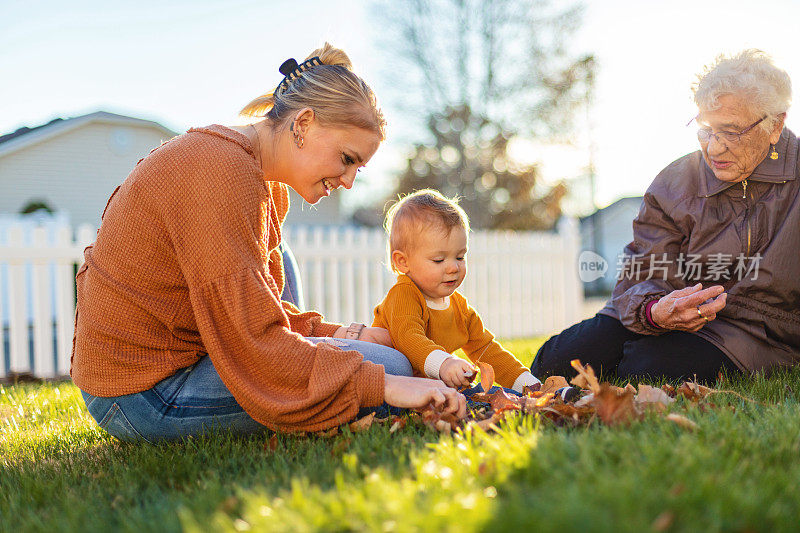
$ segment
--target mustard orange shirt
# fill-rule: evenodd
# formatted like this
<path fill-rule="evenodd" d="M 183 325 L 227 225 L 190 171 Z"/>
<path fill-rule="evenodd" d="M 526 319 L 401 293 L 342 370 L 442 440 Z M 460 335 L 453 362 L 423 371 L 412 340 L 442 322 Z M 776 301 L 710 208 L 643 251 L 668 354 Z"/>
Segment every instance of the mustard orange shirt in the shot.
<path fill-rule="evenodd" d="M 374 310 L 373 326 L 389 329 L 394 346 L 408 358 L 417 375 L 438 379 L 441 364 L 458 349 L 462 349 L 473 362 L 479 361 L 491 364 L 494 369 L 497 383 L 521 392 L 523 387 L 539 382 L 522 363 L 496 341 L 493 334 L 485 328 L 480 317 L 460 293 L 455 292 L 440 306 L 426 299 L 424 295 L 409 277 L 401 274 L 382 302 Z"/>

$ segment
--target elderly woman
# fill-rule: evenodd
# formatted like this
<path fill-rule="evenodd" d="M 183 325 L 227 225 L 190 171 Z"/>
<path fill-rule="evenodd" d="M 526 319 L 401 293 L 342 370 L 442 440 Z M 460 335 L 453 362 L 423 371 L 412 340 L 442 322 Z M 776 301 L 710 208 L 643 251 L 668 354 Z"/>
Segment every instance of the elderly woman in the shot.
<path fill-rule="evenodd" d="M 276 89 L 248 103 L 242 114 L 259 117 L 252 125 L 241 127 L 210 126 L 192 129 L 162 145 L 141 161 L 109 200 L 95 244 L 87 248 L 77 279 L 78 299 L 71 376 L 83 394 L 89 413 L 114 437 L 131 441 L 173 439 L 198 435 L 214 427 L 233 433 L 252 433 L 271 429 L 289 432 L 323 430 L 354 419 L 361 409 L 387 404 L 398 407 L 425 407 L 432 403 L 461 417 L 466 415 L 465 398 L 439 381 L 413 378 L 406 358 L 392 348 L 387 330 L 329 323 L 318 313 L 304 312 L 280 299 L 285 277 L 280 248 L 281 227 L 288 208 L 288 186 L 312 205 L 339 187 L 352 188 L 357 171 L 369 161 L 383 139 L 384 121 L 371 89 L 353 72 L 347 55 L 327 44 L 299 65 L 292 59 L 280 67 L 284 76 Z"/>
<path fill-rule="evenodd" d="M 721 370 L 759 372 L 796 364 L 800 358 L 800 262 L 796 258 L 800 243 L 800 190 L 797 137 L 783 125 L 791 96 L 790 78 L 761 51 L 747 50 L 731 57 L 720 57 L 699 76 L 693 92 L 699 112 L 695 119 L 700 150 L 677 160 L 661 172 L 647 190 L 639 213 L 633 223 L 634 239 L 625 249 L 618 283 L 606 307 L 593 318 L 580 322 L 545 342 L 531 366 L 536 376 L 573 373 L 568 362 L 576 358 L 606 373 L 625 378 L 664 376 L 673 380 L 692 377 L 708 382 L 715 380 Z"/>

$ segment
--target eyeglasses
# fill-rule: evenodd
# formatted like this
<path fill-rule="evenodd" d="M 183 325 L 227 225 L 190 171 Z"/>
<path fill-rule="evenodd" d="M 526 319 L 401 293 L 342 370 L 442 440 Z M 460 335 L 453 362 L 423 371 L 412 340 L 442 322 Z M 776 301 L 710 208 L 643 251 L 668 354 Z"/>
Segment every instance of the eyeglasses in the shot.
<path fill-rule="evenodd" d="M 697 138 L 702 143 L 708 143 L 713 136 L 718 142 L 727 146 L 736 145 L 741 141 L 741 137 L 746 134 L 768 117 L 764 116 L 753 124 L 738 132 L 721 131 L 713 134 L 710 128 L 701 128 L 697 130 Z"/>

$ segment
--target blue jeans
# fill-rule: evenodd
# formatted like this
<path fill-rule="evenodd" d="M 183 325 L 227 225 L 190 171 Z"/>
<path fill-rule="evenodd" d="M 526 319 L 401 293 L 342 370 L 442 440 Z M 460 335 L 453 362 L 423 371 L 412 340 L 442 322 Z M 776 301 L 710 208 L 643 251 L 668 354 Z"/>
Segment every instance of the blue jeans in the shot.
<path fill-rule="evenodd" d="M 251 418 L 240 406 L 222 381 L 209 356 L 204 356 L 196 363 L 163 380 L 150 389 L 142 392 L 115 397 L 96 397 L 82 391 L 87 408 L 100 426 L 113 436 L 123 441 L 145 441 L 174 440 L 221 430 L 237 434 L 249 434 L 267 431 L 266 427 Z M 347 350 L 358 350 L 366 360 L 383 365 L 387 374 L 412 376 L 412 368 L 406 357 L 394 349 L 368 342 L 352 340 L 324 338 L 307 338 L 314 343 L 325 341 Z M 384 404 L 375 408 L 363 409 L 359 416 L 374 410 L 384 414 L 395 411 Z"/>
<path fill-rule="evenodd" d="M 268 429 L 253 419 L 244 411 L 224 384 L 208 356 L 204 356 L 196 363 L 163 380 L 150 389 L 142 392 L 115 397 L 97 397 L 81 391 L 88 410 L 103 429 L 121 441 L 145 441 L 172 440 L 219 430 L 240 434 L 264 432 Z M 369 342 L 326 338 L 306 338 L 313 343 L 327 341 L 346 350 L 357 350 L 368 361 L 383 365 L 387 375 L 413 376 L 412 368 L 407 358 L 397 350 Z M 285 285 L 282 298 L 303 310 L 303 297 L 297 265 L 288 247 L 282 244 L 285 278 Z M 400 412 L 395 408 L 385 405 L 363 408 L 358 417 L 375 410 L 381 415 Z"/>

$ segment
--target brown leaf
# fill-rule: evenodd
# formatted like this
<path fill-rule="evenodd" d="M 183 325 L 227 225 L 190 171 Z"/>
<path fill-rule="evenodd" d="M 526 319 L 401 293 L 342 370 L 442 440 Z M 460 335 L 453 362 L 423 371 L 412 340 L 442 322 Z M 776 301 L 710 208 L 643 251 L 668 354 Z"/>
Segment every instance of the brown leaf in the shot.
<path fill-rule="evenodd" d="M 520 410 L 522 406 L 521 403 L 523 400 L 521 397 L 511 396 L 501 388 L 491 395 L 490 404 L 494 412 L 497 413 L 508 410 Z"/>
<path fill-rule="evenodd" d="M 583 366 L 579 360 L 576 359 L 571 361 L 571 366 L 577 371 L 579 375 L 572 379 L 572 383 L 576 386 L 583 389 L 588 389 L 596 395 L 600 390 L 600 385 L 592 368 L 590 365 Z M 578 379 L 579 377 L 584 379 Z"/>
<path fill-rule="evenodd" d="M 677 394 L 681 394 L 691 401 L 698 401 L 704 398 L 715 390 L 692 381 L 686 381 L 676 390 Z"/>
<path fill-rule="evenodd" d="M 349 424 L 349 428 L 351 432 L 355 433 L 363 431 L 369 428 L 372 424 L 375 417 L 375 413 L 373 412 Z"/>
<path fill-rule="evenodd" d="M 274 433 L 267 441 L 264 445 L 264 449 L 268 449 L 273 452 L 277 449 L 279 442 L 277 437 Z"/>
<path fill-rule="evenodd" d="M 551 393 L 561 388 L 566 387 L 569 385 L 565 378 L 561 376 L 551 376 L 546 379 L 539 392 L 542 394 Z"/>
<path fill-rule="evenodd" d="M 528 396 L 536 393 L 540 391 L 542 387 L 542 383 L 535 383 L 535 384 L 523 387 L 523 395 Z"/>
<path fill-rule="evenodd" d="M 666 384 L 662 385 L 661 389 L 673 399 L 676 395 L 676 391 L 675 387 L 669 384 Z"/>
<path fill-rule="evenodd" d="M 484 392 L 480 393 L 476 393 L 470 396 L 471 399 L 476 402 L 486 403 L 490 403 L 491 399 L 491 395 L 487 393 Z"/>
<path fill-rule="evenodd" d="M 692 431 L 696 430 L 699 426 L 694 422 L 690 420 L 684 416 L 676 413 L 669 413 L 665 418 L 670 421 L 685 429 Z"/>
<path fill-rule="evenodd" d="M 640 417 L 640 413 L 637 410 L 634 404 L 634 395 L 629 391 L 603 383 L 594 397 L 592 404 L 595 408 L 598 415 L 604 423 L 610 425 L 627 424 L 632 420 Z"/>
<path fill-rule="evenodd" d="M 665 407 L 674 402 L 675 400 L 666 393 L 662 389 L 643 384 L 638 384 L 638 394 L 635 396 L 635 400 L 638 405 L 649 406 L 660 408 Z"/>
<path fill-rule="evenodd" d="M 335 436 L 339 434 L 339 427 L 337 426 L 327 430 L 318 432 L 318 435 L 323 438 L 330 438 Z"/>
<path fill-rule="evenodd" d="M 393 422 L 390 428 L 389 433 L 393 433 L 405 427 L 408 419 L 401 417 L 397 416 L 393 418 Z"/>
<path fill-rule="evenodd" d="M 481 385 L 484 391 L 488 392 L 494 384 L 495 380 L 495 373 L 493 368 L 490 364 L 483 362 L 478 361 L 477 365 L 479 366 L 481 373 Z"/>

